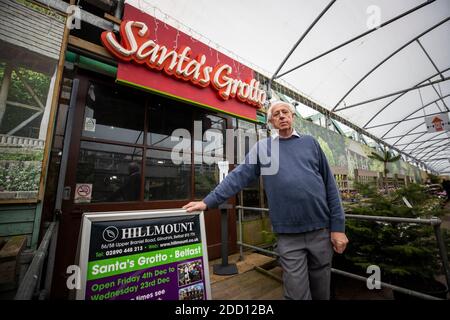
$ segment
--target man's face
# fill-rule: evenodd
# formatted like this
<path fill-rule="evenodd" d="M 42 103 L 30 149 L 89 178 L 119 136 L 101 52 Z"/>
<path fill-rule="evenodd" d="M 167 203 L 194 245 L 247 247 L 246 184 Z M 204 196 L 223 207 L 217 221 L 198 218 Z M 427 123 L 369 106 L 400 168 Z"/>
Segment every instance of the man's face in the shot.
<path fill-rule="evenodd" d="M 280 130 L 288 130 L 292 128 L 293 115 L 290 110 L 288 106 L 282 104 L 274 107 L 273 106 L 272 112 L 272 116 L 270 121 L 274 128 Z"/>

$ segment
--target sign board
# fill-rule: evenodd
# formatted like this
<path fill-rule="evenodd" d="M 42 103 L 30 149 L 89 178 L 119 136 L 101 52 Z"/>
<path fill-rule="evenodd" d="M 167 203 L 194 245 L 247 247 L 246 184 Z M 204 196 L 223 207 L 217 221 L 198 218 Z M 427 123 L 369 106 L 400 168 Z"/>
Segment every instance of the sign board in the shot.
<path fill-rule="evenodd" d="M 85 118 L 84 131 L 95 132 L 96 124 L 96 119 L 94 118 L 87 117 Z"/>
<path fill-rule="evenodd" d="M 229 167 L 229 162 L 227 161 L 218 161 L 219 175 L 219 182 L 222 182 L 224 178 L 228 175 Z"/>
<path fill-rule="evenodd" d="M 118 59 L 117 82 L 137 87 L 154 92 L 159 93 L 202 106 L 247 119 L 257 120 L 256 111 L 264 106 L 267 96 L 257 80 L 254 71 L 246 66 L 199 41 L 145 12 L 145 4 L 139 1 L 126 1 L 124 9 L 124 13 L 120 29 L 120 42 L 113 31 L 104 31 L 101 36 L 101 40 L 106 49 Z"/>
<path fill-rule="evenodd" d="M 91 202 L 92 192 L 92 184 L 87 184 L 83 183 L 81 184 L 76 184 L 74 198 L 74 203 L 89 203 Z"/>
<path fill-rule="evenodd" d="M 426 125 L 427 127 L 427 131 L 430 133 L 444 131 L 448 131 L 450 127 L 450 123 L 448 115 L 448 113 L 443 113 L 435 115 L 426 117 L 425 118 Z"/>
<path fill-rule="evenodd" d="M 79 247 L 79 265 L 81 269 L 81 288 L 77 291 L 76 298 L 80 300 L 202 300 L 211 299 L 206 240 L 203 212 L 186 213 L 186 210 L 171 210 L 89 213 L 83 214 Z"/>

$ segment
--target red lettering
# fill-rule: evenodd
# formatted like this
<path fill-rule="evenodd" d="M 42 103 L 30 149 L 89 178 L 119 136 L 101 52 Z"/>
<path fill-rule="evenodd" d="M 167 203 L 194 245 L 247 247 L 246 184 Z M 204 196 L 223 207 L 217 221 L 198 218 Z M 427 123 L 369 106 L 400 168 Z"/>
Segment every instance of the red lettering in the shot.
<path fill-rule="evenodd" d="M 231 66 L 224 64 L 220 64 L 214 67 L 205 65 L 206 61 L 205 55 L 198 55 L 195 59 L 191 58 L 191 49 L 186 46 L 182 46 L 177 50 L 173 49 L 169 50 L 166 46 L 158 44 L 148 38 L 148 28 L 144 22 L 123 20 L 121 24 L 120 29 L 121 40 L 119 44 L 116 37 L 112 31 L 104 31 L 101 35 L 101 41 L 111 54 L 121 61 L 129 62 L 133 61 L 136 63 L 147 66 L 150 69 L 162 71 L 169 75 L 201 87 L 206 87 L 211 84 L 218 92 L 218 95 L 225 100 L 236 97 L 240 101 L 256 107 L 263 105 L 266 99 L 266 95 L 264 91 L 259 88 L 259 83 L 253 79 L 243 81 L 231 78 L 232 70 Z"/>

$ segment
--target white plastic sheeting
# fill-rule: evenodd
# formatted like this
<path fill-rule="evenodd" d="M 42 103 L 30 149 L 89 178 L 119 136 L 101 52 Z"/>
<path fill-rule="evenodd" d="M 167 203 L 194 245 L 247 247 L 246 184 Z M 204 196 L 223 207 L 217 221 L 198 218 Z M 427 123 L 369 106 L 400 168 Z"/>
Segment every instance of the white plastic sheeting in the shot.
<path fill-rule="evenodd" d="M 226 54 L 235 53 L 233 57 L 269 77 L 273 76 L 282 62 L 295 44 L 328 5 L 333 4 L 309 31 L 278 73 L 281 77 L 274 81 L 287 82 L 299 92 L 389 144 L 398 148 L 437 172 L 450 173 L 450 138 L 448 132 L 427 133 L 424 116 L 450 111 L 450 0 L 338 0 L 334 2 L 329 0 L 230 0 L 226 1 L 208 0 L 130 0 L 134 5 Z M 372 30 L 368 34 L 334 51 L 314 60 L 319 55 L 355 37 Z M 310 60 L 312 61 L 289 73 L 283 73 Z M 383 24 L 401 15 L 399 19 L 384 26 Z"/>

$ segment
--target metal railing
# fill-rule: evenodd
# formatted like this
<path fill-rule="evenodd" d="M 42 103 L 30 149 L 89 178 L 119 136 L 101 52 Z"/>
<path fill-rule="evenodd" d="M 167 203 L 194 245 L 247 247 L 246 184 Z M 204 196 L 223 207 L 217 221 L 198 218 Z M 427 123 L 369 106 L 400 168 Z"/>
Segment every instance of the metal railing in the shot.
<path fill-rule="evenodd" d="M 50 291 L 51 280 L 52 276 L 54 257 L 54 250 L 56 246 L 56 233 L 58 229 L 58 222 L 52 222 L 49 226 L 38 248 L 35 253 L 31 263 L 23 279 L 20 284 L 15 296 L 13 300 L 31 300 L 36 297 L 37 297 L 41 300 L 45 299 Z M 44 264 L 47 260 L 47 263 L 44 281 L 43 281 L 42 277 L 44 269 Z M 45 287 L 41 288 L 43 282 Z"/>
<path fill-rule="evenodd" d="M 447 288 L 450 288 L 450 275 L 448 258 L 446 249 L 441 232 L 441 220 L 436 217 L 429 219 L 420 219 L 396 217 L 374 216 L 346 214 L 346 218 L 371 221 L 390 222 L 413 223 L 430 225 L 433 227 L 438 245 L 439 251 L 442 261 L 447 284 Z M 243 211 L 245 210 L 263 212 L 269 212 L 269 209 L 265 208 L 238 206 L 234 207 L 238 210 L 239 238 L 238 244 L 240 251 L 240 260 L 244 261 L 243 248 L 245 247 L 270 255 L 279 256 L 276 252 L 245 243 L 243 241 L 243 228 L 242 224 L 243 218 Z M 443 300 L 436 297 L 412 290 L 380 281 L 376 281 L 375 284 L 412 296 L 423 299 L 432 300 Z M 354 279 L 366 282 L 368 278 L 337 269 L 332 268 L 331 270 L 333 273 Z"/>

